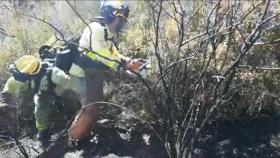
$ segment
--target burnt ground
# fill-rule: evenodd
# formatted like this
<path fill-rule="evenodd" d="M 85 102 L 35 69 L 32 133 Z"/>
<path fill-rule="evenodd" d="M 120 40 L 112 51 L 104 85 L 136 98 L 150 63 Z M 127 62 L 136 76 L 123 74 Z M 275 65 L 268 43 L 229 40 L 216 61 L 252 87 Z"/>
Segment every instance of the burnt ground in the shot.
<path fill-rule="evenodd" d="M 257 116 L 258 117 L 237 120 L 233 122 L 218 122 L 211 124 L 199 139 L 195 150 L 193 156 L 196 158 L 233 158 L 276 158 L 280 157 L 280 113 L 270 113 Z"/>
<path fill-rule="evenodd" d="M 269 114 L 263 114 L 250 119 L 250 117 L 232 121 L 217 121 L 213 122 L 207 126 L 196 143 L 194 151 L 189 157 L 196 158 L 276 158 L 280 157 L 280 113 L 271 113 Z M 136 128 L 134 128 L 131 122 L 124 122 L 116 123 L 115 121 L 108 119 L 101 119 L 94 135 L 90 142 L 85 142 L 76 150 L 69 150 L 61 146 L 54 148 L 52 156 L 44 156 L 55 158 L 53 157 L 77 158 L 81 157 L 88 158 L 96 157 L 103 158 L 116 158 L 120 157 L 125 158 L 162 158 L 166 157 L 163 147 L 157 138 L 157 137 L 150 133 L 146 133 Z M 35 157 L 43 151 L 40 147 L 38 142 L 34 139 L 35 135 L 34 130 L 29 130 L 30 134 L 19 138 L 20 141 L 28 153 L 30 157 Z M 1 146 L 0 157 L 9 158 L 22 157 L 18 147 L 15 144 L 13 139 L 1 137 Z M 57 131 L 53 131 L 53 140 L 57 140 Z"/>

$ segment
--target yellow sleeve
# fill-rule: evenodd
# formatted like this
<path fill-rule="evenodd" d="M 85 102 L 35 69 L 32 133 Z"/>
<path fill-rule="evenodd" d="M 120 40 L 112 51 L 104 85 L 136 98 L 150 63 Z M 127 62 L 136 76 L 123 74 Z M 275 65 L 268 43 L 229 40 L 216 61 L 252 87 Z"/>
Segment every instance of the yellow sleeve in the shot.
<path fill-rule="evenodd" d="M 79 50 L 83 50 L 85 48 L 90 49 L 90 48 L 94 51 L 96 51 L 103 47 L 103 46 L 105 42 L 104 35 L 105 37 L 104 28 L 101 24 L 98 23 L 98 22 L 94 22 L 90 24 L 90 26 L 85 28 L 82 34 L 81 38 L 79 42 Z"/>
<path fill-rule="evenodd" d="M 88 52 L 83 53 L 94 61 L 98 61 L 109 67 L 110 69 L 114 70 L 118 70 L 120 64 L 118 63 L 124 60 L 125 61 L 129 61 L 130 59 L 126 57 L 119 53 L 113 45 L 113 41 L 105 40 L 105 33 L 104 29 L 106 29 L 109 37 L 110 35 L 109 29 L 103 26 L 99 23 L 98 22 L 94 22 L 90 24 L 90 26 L 85 29 L 79 42 L 80 48 L 90 48 L 90 45 L 93 52 L 90 51 Z"/>
<path fill-rule="evenodd" d="M 17 97 L 19 96 L 20 89 L 24 87 L 24 83 L 16 80 L 15 81 L 14 77 L 10 77 L 6 82 L 4 87 L 3 92 L 5 92 Z"/>
<path fill-rule="evenodd" d="M 95 60 L 101 62 L 105 65 L 109 67 L 111 69 L 117 71 L 121 61 L 126 61 L 126 62 L 130 60 L 130 58 L 126 57 L 121 54 L 116 50 L 112 50 L 112 51 L 107 48 L 103 48 L 96 52 L 100 55 L 98 55 L 92 52 L 87 52 L 87 54 L 86 55 L 93 60 Z"/>

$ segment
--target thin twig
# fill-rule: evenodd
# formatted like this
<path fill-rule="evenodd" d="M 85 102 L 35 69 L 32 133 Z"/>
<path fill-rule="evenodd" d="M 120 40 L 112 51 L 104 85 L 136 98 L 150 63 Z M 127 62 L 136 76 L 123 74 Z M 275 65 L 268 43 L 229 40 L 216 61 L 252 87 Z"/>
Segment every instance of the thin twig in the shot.
<path fill-rule="evenodd" d="M 15 7 L 15 10 L 10 9 L 10 8 L 6 6 L 1 8 L 8 10 L 10 12 L 20 15 L 27 17 L 29 17 L 40 21 L 46 24 L 52 28 L 57 32 L 58 32 L 62 39 L 59 40 L 64 41 L 66 41 L 62 32 L 56 27 L 52 24 L 48 22 L 43 19 L 39 18 L 35 15 L 30 15 L 25 13 L 19 12 L 18 12 Z"/>
<path fill-rule="evenodd" d="M 14 38 L 15 37 L 17 36 L 15 36 L 10 34 L 5 32 L 6 31 L 2 28 L 0 28 L 0 34 L 2 34 L 6 36 Z"/>

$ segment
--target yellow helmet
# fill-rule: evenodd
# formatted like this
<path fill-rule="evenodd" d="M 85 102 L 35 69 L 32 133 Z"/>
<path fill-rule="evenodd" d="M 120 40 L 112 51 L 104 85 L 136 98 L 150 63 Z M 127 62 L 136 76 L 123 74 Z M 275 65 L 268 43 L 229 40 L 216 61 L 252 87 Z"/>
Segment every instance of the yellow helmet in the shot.
<path fill-rule="evenodd" d="M 41 68 L 41 64 L 42 66 L 40 59 L 35 57 L 31 55 L 26 55 L 18 59 L 15 63 L 15 69 L 22 73 L 29 74 L 29 75 L 33 75 L 38 74 Z"/>

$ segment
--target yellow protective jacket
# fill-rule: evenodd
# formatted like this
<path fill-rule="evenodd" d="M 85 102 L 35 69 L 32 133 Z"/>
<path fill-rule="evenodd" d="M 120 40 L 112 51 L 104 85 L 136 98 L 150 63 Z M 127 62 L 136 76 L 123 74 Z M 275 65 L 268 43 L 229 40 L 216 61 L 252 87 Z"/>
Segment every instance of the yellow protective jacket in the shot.
<path fill-rule="evenodd" d="M 15 78 L 14 77 L 10 77 L 6 82 L 4 86 L 4 88 L 2 92 L 3 93 L 8 93 L 12 95 L 13 96 L 18 97 L 20 93 L 20 92 L 24 92 L 28 90 L 29 83 L 27 82 L 23 82 L 15 80 Z M 34 88 L 35 85 L 34 82 L 31 82 L 31 88 Z"/>
<path fill-rule="evenodd" d="M 113 70 L 117 70 L 119 66 L 119 62 L 121 62 L 121 60 L 128 61 L 131 59 L 129 58 L 124 56 L 118 52 L 114 45 L 112 41 L 108 40 L 106 42 L 105 37 L 105 28 L 107 31 L 109 39 L 112 35 L 109 31 L 109 30 L 107 26 L 103 26 L 98 22 L 94 22 L 84 29 L 83 33 L 79 42 L 80 48 L 79 48 L 82 52 L 85 48 L 93 51 L 94 52 L 87 51 L 83 52 L 84 54 L 90 58 L 95 61 L 98 61 L 102 63 Z M 80 77 L 84 77 L 84 72 L 78 65 L 74 64 L 73 64 L 69 72 L 71 74 Z M 99 54 L 100 55 L 96 55 L 95 53 Z M 118 62 L 115 61 L 120 61 Z"/>
<path fill-rule="evenodd" d="M 81 80 L 81 79 L 74 76 L 67 75 L 65 72 L 56 67 L 54 67 L 52 71 L 51 77 L 51 81 L 56 85 L 54 89 L 55 94 L 59 96 L 60 96 L 67 90 L 71 90 L 77 93 L 77 94 L 81 94 L 85 93 L 85 86 Z M 3 89 L 2 93 L 6 93 L 10 94 L 15 97 L 19 97 L 20 93 L 22 92 L 26 92 L 30 89 L 31 89 L 35 88 L 35 84 L 34 80 L 31 80 L 30 83 L 28 81 L 26 82 L 17 81 L 14 77 L 10 77 L 6 82 Z M 42 91 L 46 91 L 48 88 L 49 80 L 48 82 L 47 76 L 43 76 L 40 82 L 40 85 L 39 90 Z"/>

